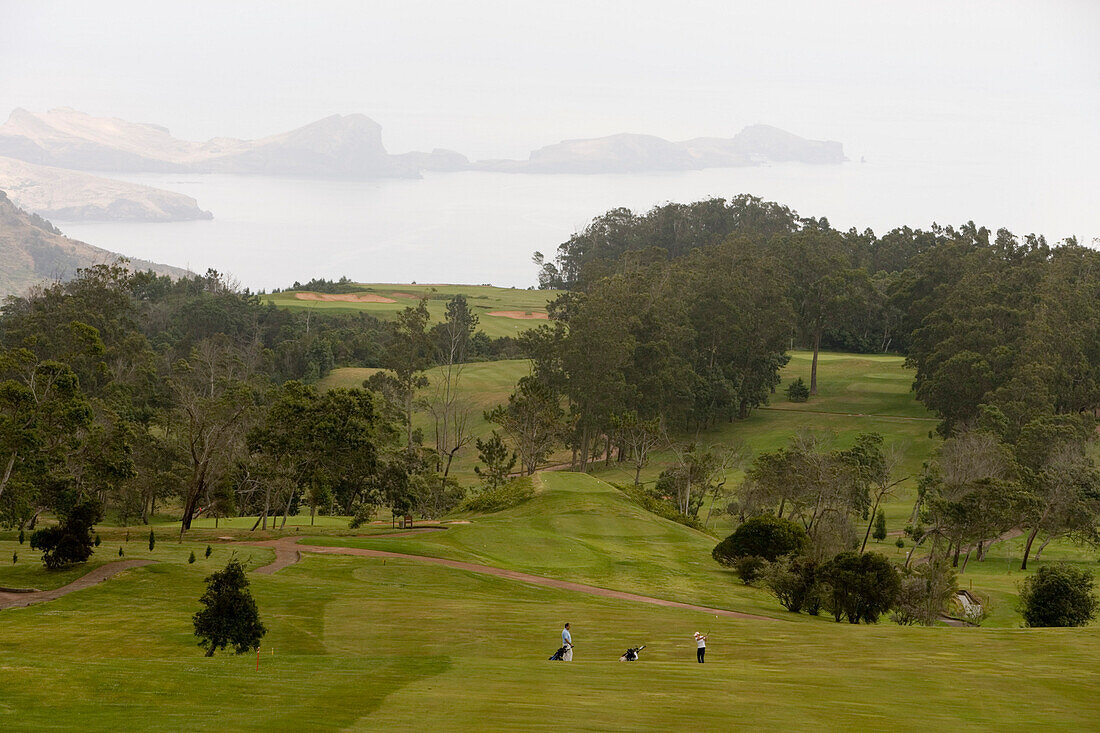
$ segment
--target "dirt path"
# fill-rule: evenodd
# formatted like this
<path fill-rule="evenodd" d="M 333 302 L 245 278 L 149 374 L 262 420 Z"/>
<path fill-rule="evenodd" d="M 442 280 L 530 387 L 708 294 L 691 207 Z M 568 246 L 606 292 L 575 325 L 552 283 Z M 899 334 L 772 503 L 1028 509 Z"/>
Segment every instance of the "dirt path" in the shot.
<path fill-rule="evenodd" d="M 252 571 L 261 574 L 272 574 L 284 568 L 296 563 L 300 560 L 300 552 L 295 543 L 299 538 L 295 537 L 248 543 L 252 545 L 271 548 L 276 552 L 275 561 Z M 407 531 L 375 535 L 366 535 L 361 537 L 369 539 L 398 538 L 425 534 L 437 531 L 445 531 L 447 527 L 426 527 Z M 309 546 L 301 548 L 308 550 Z"/>
<path fill-rule="evenodd" d="M 92 586 L 128 569 L 154 563 L 156 561 L 135 559 L 113 562 L 96 568 L 85 575 L 60 588 L 50 590 L 18 593 L 0 592 L 0 609 L 15 607 L 23 607 L 42 602 L 53 600 L 73 592 Z"/>
<path fill-rule="evenodd" d="M 768 617 L 650 597 L 578 583 L 550 578 L 507 569 L 447 559 L 360 548 L 332 547 L 295 544 L 299 538 L 292 537 L 248 544 L 274 548 L 277 555 L 276 562 L 257 570 L 258 573 L 279 563 L 279 557 L 287 558 L 301 551 L 322 554 L 348 555 L 362 557 L 408 560 L 438 565 L 542 586 L 583 593 L 600 597 L 639 602 L 665 607 L 699 611 L 719 616 L 758 620 L 776 620 Z"/>

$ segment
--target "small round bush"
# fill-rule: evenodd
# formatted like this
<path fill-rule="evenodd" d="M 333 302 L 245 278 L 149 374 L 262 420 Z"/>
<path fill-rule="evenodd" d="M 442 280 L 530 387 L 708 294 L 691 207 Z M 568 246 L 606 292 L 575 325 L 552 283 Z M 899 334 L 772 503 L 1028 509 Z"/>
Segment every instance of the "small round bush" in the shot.
<path fill-rule="evenodd" d="M 819 577 L 825 588 L 825 605 L 833 614 L 837 623 L 846 616 L 850 623 L 876 623 L 879 617 L 894 607 L 901 588 L 900 576 L 887 558 L 875 553 L 842 552 L 821 567 Z"/>
<path fill-rule="evenodd" d="M 790 384 L 787 389 L 787 395 L 790 402 L 800 403 L 808 401 L 810 394 L 808 386 L 804 383 L 803 379 L 800 377 Z"/>
<path fill-rule="evenodd" d="M 1099 602 L 1093 590 L 1093 574 L 1089 571 L 1060 563 L 1056 565 L 1040 567 L 1036 573 L 1022 582 L 1020 589 L 1020 605 L 1025 624 L 1030 627 L 1073 627 L 1085 625 L 1095 617 Z"/>
<path fill-rule="evenodd" d="M 194 551 L 191 551 L 188 560 L 188 564 L 192 564 L 196 562 L 196 559 Z"/>
<path fill-rule="evenodd" d="M 206 548 L 205 553 L 205 557 L 208 558 L 210 557 L 212 553 L 212 549 L 210 545 L 209 544 Z"/>
<path fill-rule="evenodd" d="M 749 584 L 754 580 L 764 561 L 773 562 L 780 557 L 804 553 L 809 543 L 808 536 L 802 526 L 790 520 L 770 515 L 762 515 L 748 520 L 713 549 L 712 556 L 720 564 L 735 568 L 743 581 Z M 759 561 L 745 560 L 745 558 L 753 558 Z"/>

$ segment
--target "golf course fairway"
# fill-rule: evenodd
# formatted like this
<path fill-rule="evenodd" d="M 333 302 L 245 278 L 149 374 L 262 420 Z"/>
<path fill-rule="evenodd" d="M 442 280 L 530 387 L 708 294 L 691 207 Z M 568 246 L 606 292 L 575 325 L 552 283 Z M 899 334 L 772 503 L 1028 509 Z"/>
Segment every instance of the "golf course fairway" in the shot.
<path fill-rule="evenodd" d="M 271 575 L 248 573 L 267 634 L 257 655 L 203 657 L 190 628 L 205 576 L 233 554 L 252 570 L 271 562 L 274 552 L 237 542 L 215 542 L 212 556 L 188 565 L 187 554 L 206 543 L 160 541 L 154 553 L 128 551 L 127 555 L 158 560 L 45 604 L 0 611 L 0 726 L 5 730 L 576 730 L 875 729 L 912 730 L 1083 730 L 1100 720 L 1100 705 L 1090 673 L 1100 664 L 1100 632 L 1096 629 L 908 628 L 889 623 L 856 626 L 784 612 L 763 591 L 745 587 L 708 557 L 714 538 L 646 513 L 605 482 L 579 474 L 544 473 L 533 498 L 515 507 L 421 536 L 371 540 L 311 535 L 309 544 L 343 544 L 459 559 L 648 595 L 773 616 L 773 620 L 715 618 L 709 614 L 556 589 L 409 560 L 302 553 L 302 560 Z M 571 622 L 577 651 L 573 663 L 548 663 L 564 622 Z M 706 665 L 696 665 L 692 632 L 710 633 Z M 637 664 L 616 661 L 627 647 L 647 644 Z M 245 541 L 248 532 L 220 530 Z"/>

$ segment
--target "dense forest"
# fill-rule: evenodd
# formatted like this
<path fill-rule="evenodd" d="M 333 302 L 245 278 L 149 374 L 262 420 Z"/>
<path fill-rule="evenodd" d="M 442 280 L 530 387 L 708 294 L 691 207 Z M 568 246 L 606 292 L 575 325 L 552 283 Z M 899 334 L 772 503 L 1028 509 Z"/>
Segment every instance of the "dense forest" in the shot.
<path fill-rule="evenodd" d="M 217 272 L 179 280 L 102 264 L 79 272 L 74 280 L 42 287 L 5 302 L 0 324 L 0 524 L 32 528 L 42 511 L 63 515 L 90 498 L 119 522 L 148 521 L 160 507 L 179 512 L 186 530 L 195 516 L 259 515 L 262 527 L 277 513 L 285 517 L 306 503 L 314 510 L 368 513 L 380 504 L 431 511 L 440 491 L 456 487 L 432 474 L 438 462 L 410 448 L 424 438 L 399 426 L 407 414 L 384 398 L 361 389 L 320 392 L 312 384 L 338 364 L 397 368 L 394 355 L 408 354 L 403 320 L 383 321 L 364 313 L 317 316 L 262 304 L 259 297 L 236 288 Z M 420 330 L 414 356 L 417 373 L 441 362 L 450 343 L 445 323 L 430 327 L 422 304 L 413 308 Z M 516 348 L 511 339 L 489 339 L 472 327 L 463 331 L 463 350 L 447 358 L 476 359 Z M 461 295 L 450 308 L 469 314 Z"/>
<path fill-rule="evenodd" d="M 563 327 L 549 327 L 537 338 L 561 341 L 551 352 L 566 355 L 572 343 L 598 341 L 614 364 L 603 365 L 610 379 L 604 392 L 615 393 L 617 372 L 640 396 L 625 392 L 606 416 L 621 408 L 687 425 L 704 425 L 720 416 L 741 415 L 767 397 L 787 346 L 904 354 L 914 371 L 916 396 L 941 418 L 944 436 L 977 418 L 983 408 L 999 409 L 1010 422 L 1012 435 L 1034 415 L 1095 412 L 1100 405 L 1100 253 L 1070 240 L 1051 247 L 1041 236 L 1019 237 L 1004 229 L 994 233 L 970 223 L 958 228 L 934 226 L 928 231 L 899 228 L 877 237 L 871 230 L 838 232 L 826 220 L 801 218 L 788 208 L 750 196 L 659 206 L 640 216 L 624 209 L 610 210 L 560 246 L 553 263 L 537 252 L 541 286 L 570 290 L 550 307 Z M 571 369 L 542 357 L 539 367 L 546 373 Z M 683 391 L 673 395 L 658 375 L 666 376 Z M 811 377 L 810 393 L 816 393 L 816 369 Z"/>

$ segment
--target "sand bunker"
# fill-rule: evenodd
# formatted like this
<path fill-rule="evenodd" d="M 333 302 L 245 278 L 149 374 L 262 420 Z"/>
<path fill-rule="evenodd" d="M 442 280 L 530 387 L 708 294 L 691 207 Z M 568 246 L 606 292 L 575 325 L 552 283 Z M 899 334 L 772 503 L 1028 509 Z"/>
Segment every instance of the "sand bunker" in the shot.
<path fill-rule="evenodd" d="M 487 313 L 487 315 L 501 317 L 523 320 L 538 319 L 543 320 L 548 319 L 548 313 L 542 312 L 506 311 L 495 311 Z"/>
<path fill-rule="evenodd" d="M 302 300 L 336 302 L 382 303 L 395 303 L 393 299 L 378 295 L 365 293 L 332 294 L 322 293 L 300 292 L 295 294 L 296 298 Z"/>

